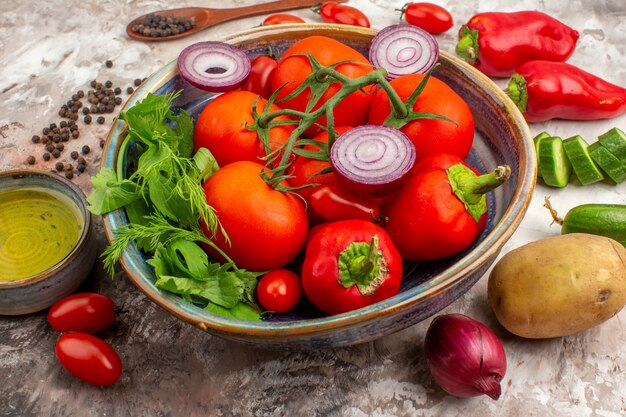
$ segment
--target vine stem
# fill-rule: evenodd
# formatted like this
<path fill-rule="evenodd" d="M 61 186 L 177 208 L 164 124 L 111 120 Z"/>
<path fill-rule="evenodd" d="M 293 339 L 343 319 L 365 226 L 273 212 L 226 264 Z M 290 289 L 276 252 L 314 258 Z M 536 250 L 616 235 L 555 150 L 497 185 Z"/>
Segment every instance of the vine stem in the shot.
<path fill-rule="evenodd" d="M 348 77 L 331 67 L 323 67 L 315 72 L 315 79 L 322 80 L 330 76 L 342 84 L 341 88 L 328 100 L 315 110 L 308 112 L 303 112 L 290 109 L 282 109 L 275 111 L 261 114 L 255 124 L 256 128 L 266 129 L 270 127 L 273 119 L 282 116 L 296 117 L 300 119 L 298 125 L 290 135 L 283 148 L 281 157 L 276 169 L 272 170 L 274 174 L 268 183 L 272 188 L 276 188 L 286 177 L 285 173 L 288 168 L 291 155 L 296 142 L 299 137 L 322 117 L 326 115 L 329 122 L 327 126 L 331 131 L 334 127 L 332 110 L 351 93 L 369 86 L 378 85 L 386 91 L 394 113 L 400 117 L 404 117 L 410 113 L 408 108 L 386 78 L 387 72 L 384 68 L 379 68 L 361 77 L 353 79 Z M 328 141 L 330 147 L 333 141 Z"/>

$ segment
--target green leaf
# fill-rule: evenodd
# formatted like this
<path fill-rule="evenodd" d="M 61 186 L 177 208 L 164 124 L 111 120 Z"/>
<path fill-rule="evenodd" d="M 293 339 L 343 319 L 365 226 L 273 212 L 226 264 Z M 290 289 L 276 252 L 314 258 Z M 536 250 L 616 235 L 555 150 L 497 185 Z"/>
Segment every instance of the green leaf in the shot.
<path fill-rule="evenodd" d="M 178 145 L 176 149 L 179 155 L 186 158 L 192 157 L 194 150 L 193 136 L 194 132 L 194 123 L 192 117 L 183 110 L 180 110 L 180 113 L 176 116 L 171 116 L 170 118 L 176 125 L 173 131 L 178 139 Z"/>
<path fill-rule="evenodd" d="M 149 226 L 149 221 L 147 217 L 153 214 L 151 208 L 143 198 L 138 198 L 131 203 L 124 206 L 129 222 L 135 224 Z M 146 238 L 138 238 L 136 240 L 137 244 L 144 252 L 151 253 L 154 249 L 151 244 L 150 239 Z"/>
<path fill-rule="evenodd" d="M 169 265 L 170 274 L 180 277 L 187 277 L 202 280 L 208 275 L 208 266 L 209 262 L 207 254 L 199 245 L 194 242 L 181 239 L 179 239 L 172 242 L 167 248 L 167 257 Z"/>
<path fill-rule="evenodd" d="M 129 180 L 118 181 L 117 176 L 114 170 L 108 167 L 103 167 L 97 175 L 91 178 L 93 186 L 92 193 L 86 198 L 89 204 L 88 209 L 91 213 L 98 215 L 107 213 L 129 204 L 138 199 L 140 195 L 136 184 Z"/>
<path fill-rule="evenodd" d="M 261 321 L 261 314 L 258 308 L 253 305 L 251 305 L 244 303 L 239 303 L 234 306 L 230 309 L 226 309 L 218 305 L 210 303 L 204 309 L 210 312 L 227 318 L 249 321 Z"/>
<path fill-rule="evenodd" d="M 200 178 L 204 181 L 209 177 L 215 173 L 219 168 L 218 164 L 211 152 L 205 148 L 199 148 L 193 157 L 194 162 L 200 173 Z"/>
<path fill-rule="evenodd" d="M 243 293 L 243 286 L 241 281 L 233 274 L 227 274 L 214 280 L 202 281 L 186 278 L 181 278 L 170 276 L 160 276 L 154 284 L 159 288 L 177 294 L 184 294 L 197 296 L 226 308 L 231 308 L 239 302 Z"/>

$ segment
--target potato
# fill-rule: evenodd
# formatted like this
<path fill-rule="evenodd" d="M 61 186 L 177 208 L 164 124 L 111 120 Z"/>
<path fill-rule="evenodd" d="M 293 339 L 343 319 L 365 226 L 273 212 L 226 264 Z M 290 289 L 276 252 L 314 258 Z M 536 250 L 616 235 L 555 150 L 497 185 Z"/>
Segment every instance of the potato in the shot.
<path fill-rule="evenodd" d="M 504 255 L 493 268 L 488 280 L 488 299 L 499 322 L 512 333 L 525 338 L 550 338 L 570 335 L 590 328 L 607 320 L 619 312 L 626 303 L 626 249 L 616 241 L 606 237 L 580 233 L 572 233 L 531 242 Z"/>

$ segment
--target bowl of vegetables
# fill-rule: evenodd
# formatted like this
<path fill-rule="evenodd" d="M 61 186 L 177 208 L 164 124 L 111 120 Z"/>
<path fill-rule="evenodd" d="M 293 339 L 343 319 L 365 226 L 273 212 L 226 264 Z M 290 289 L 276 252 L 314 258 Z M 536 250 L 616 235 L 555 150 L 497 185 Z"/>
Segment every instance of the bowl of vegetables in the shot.
<path fill-rule="evenodd" d="M 95 188 L 89 198 L 91 211 L 102 215 L 110 244 L 103 256 L 110 271 L 118 259 L 131 281 L 150 299 L 175 316 L 219 337 L 258 346 L 283 349 L 317 349 L 362 343 L 401 330 L 440 311 L 472 287 L 487 270 L 524 217 L 535 183 L 535 156 L 529 129 L 517 108 L 493 82 L 467 64 L 437 48 L 436 41 L 428 37 L 405 45 L 406 39 L 419 37 L 404 25 L 382 30 L 325 24 L 290 24 L 260 27 L 185 48 L 179 57 L 149 77 L 129 99 L 107 138 L 100 173 L 92 179 Z M 259 65 L 270 48 L 278 61 Z"/>

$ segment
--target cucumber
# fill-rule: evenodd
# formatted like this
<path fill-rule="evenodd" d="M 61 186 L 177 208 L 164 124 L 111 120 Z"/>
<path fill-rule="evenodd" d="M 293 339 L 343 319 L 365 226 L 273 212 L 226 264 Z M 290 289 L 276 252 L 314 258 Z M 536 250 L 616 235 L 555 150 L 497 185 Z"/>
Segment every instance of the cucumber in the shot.
<path fill-rule="evenodd" d="M 564 187 L 568 184 L 572 169 L 571 164 L 564 152 L 562 139 L 556 136 L 545 137 L 538 141 L 538 167 L 542 178 L 546 185 L 556 187 Z"/>
<path fill-rule="evenodd" d="M 599 142 L 595 142 L 589 146 L 588 151 L 593 160 L 607 175 L 612 180 L 617 184 L 618 184 L 626 180 L 626 167 L 621 161 Z"/>
<path fill-rule="evenodd" d="M 585 185 L 604 180 L 604 175 L 591 158 L 588 151 L 589 144 L 579 135 L 577 135 L 563 140 L 563 145 L 565 153 L 571 164 L 574 172 L 576 176 L 582 185 Z"/>
<path fill-rule="evenodd" d="M 534 137 L 533 140 L 535 148 L 536 153 L 538 156 L 539 150 L 539 144 L 542 140 L 551 136 L 550 134 L 545 131 L 543 131 Z M 537 169 L 537 177 L 542 179 L 541 173 L 540 169 Z"/>
<path fill-rule="evenodd" d="M 612 204 L 584 204 L 572 208 L 565 216 L 562 220 L 561 234 L 574 233 L 586 233 L 605 236 L 616 240 L 626 247 L 626 205 Z"/>
<path fill-rule="evenodd" d="M 598 137 L 598 141 L 611 153 L 619 160 L 624 164 L 626 161 L 626 135 L 618 128 L 614 128 L 603 134 Z"/>

